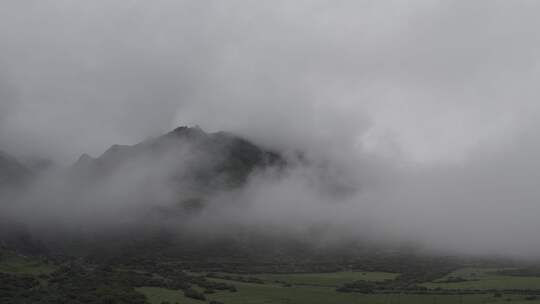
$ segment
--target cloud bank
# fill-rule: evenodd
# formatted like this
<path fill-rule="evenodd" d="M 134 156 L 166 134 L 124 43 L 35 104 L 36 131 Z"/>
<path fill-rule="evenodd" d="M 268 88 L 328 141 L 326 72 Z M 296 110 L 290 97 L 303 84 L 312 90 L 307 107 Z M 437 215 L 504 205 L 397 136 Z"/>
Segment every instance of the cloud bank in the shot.
<path fill-rule="evenodd" d="M 436 247 L 459 251 L 537 256 L 540 252 L 535 215 L 539 213 L 538 162 L 539 70 L 538 2 L 481 1 L 457 4 L 438 1 L 307 1 L 259 3 L 244 1 L 91 1 L 7 1 L 0 3 L 0 148 L 21 157 L 49 157 L 62 164 L 71 164 L 81 153 L 100 154 L 113 144 L 132 144 L 179 126 L 197 124 L 210 131 L 225 130 L 240 134 L 262 145 L 288 151 L 302 150 L 310 157 L 337 169 L 332 173 L 294 172 L 284 179 L 255 178 L 240 196 L 253 205 L 253 220 L 289 230 L 309 226 L 310 222 L 343 223 L 348 231 L 369 231 L 382 238 L 415 240 Z M 355 195 L 337 199 L 323 196 L 308 180 L 327 173 L 359 188 Z"/>

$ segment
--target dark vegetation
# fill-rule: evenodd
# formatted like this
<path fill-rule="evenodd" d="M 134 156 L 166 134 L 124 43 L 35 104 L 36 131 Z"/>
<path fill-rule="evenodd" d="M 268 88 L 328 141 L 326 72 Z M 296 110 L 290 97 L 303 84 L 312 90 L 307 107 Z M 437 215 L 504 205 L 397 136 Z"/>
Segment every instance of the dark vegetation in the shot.
<path fill-rule="evenodd" d="M 233 293 L 241 290 L 235 283 L 266 286 L 294 287 L 294 283 L 260 279 L 258 269 L 274 270 L 279 269 L 297 273 L 313 273 L 322 268 L 314 261 L 300 265 L 280 263 L 276 261 L 266 261 L 261 264 L 248 260 L 241 262 L 231 257 L 222 257 L 220 263 L 202 255 L 197 258 L 185 256 L 186 260 L 169 258 L 148 252 L 149 257 L 123 260 L 120 256 L 110 260 L 92 261 L 88 258 L 72 257 L 28 257 L 49 265 L 56 265 L 56 270 L 50 273 L 38 275 L 29 273 L 10 274 L 0 272 L 0 303 L 12 304 L 27 303 L 149 303 L 147 298 L 137 289 L 141 287 L 153 287 L 179 291 L 185 297 L 207 303 L 220 303 L 211 297 L 215 293 Z M 351 260 L 334 258 L 343 262 L 332 264 L 332 271 L 347 271 L 356 270 L 401 273 L 396 279 L 380 281 L 359 280 L 346 283 L 336 288 L 336 292 L 366 294 L 461 295 L 485 294 L 497 298 L 512 294 L 520 296 L 525 300 L 535 300 L 540 290 L 530 289 L 457 289 L 427 288 L 421 284 L 434 281 L 451 284 L 454 279 L 440 280 L 452 271 L 469 264 L 472 260 L 461 260 L 457 258 L 436 258 L 417 255 L 379 255 Z M 494 261 L 483 262 L 477 260 L 475 265 L 494 267 Z M 234 268 L 246 270 L 243 274 L 225 272 L 225 270 Z M 219 269 L 219 272 L 199 272 L 201 268 Z M 321 260 L 324 269 L 331 269 L 330 265 Z M 501 265 L 507 261 L 500 261 Z"/>
<path fill-rule="evenodd" d="M 128 304 L 147 303 L 146 297 L 134 290 L 138 287 L 157 287 L 175 290 L 183 290 L 186 297 L 202 300 L 206 299 L 203 293 L 196 291 L 192 286 L 197 286 L 204 289 L 208 293 L 212 293 L 216 290 L 225 290 L 229 292 L 236 292 L 235 285 L 207 280 L 204 276 L 190 275 L 178 268 L 165 265 L 148 264 L 142 267 L 146 270 L 133 270 L 118 268 L 113 265 L 102 265 L 92 264 L 79 259 L 66 261 L 55 271 L 48 275 L 31 276 L 27 275 L 17 275 L 0 272 L 0 303 L 12 304 L 19 303 L 90 303 L 103 304 L 124 303 Z"/>
<path fill-rule="evenodd" d="M 63 267 L 48 277 L 39 278 L 46 280 L 47 284 L 40 283 L 37 279 L 3 274 L 0 276 L 1 280 L 0 297 L 5 304 L 32 303 L 97 303 L 101 304 L 118 303 L 142 303 L 146 303 L 145 297 L 137 293 L 131 288 L 130 283 L 134 281 L 144 282 L 138 278 L 132 278 L 128 276 L 118 276 L 106 271 L 98 270 L 90 270 L 79 267 Z"/>

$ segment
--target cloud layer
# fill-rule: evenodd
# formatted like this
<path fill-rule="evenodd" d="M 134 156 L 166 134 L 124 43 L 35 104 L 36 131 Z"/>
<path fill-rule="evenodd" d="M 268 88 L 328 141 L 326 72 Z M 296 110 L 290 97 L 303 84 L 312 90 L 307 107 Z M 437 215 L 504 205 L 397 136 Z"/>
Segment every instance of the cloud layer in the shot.
<path fill-rule="evenodd" d="M 197 124 L 210 131 L 226 130 L 241 134 L 260 144 L 286 150 L 301 150 L 317 160 L 339 168 L 333 177 L 344 176 L 360 189 L 357 196 L 347 198 L 340 211 L 327 210 L 326 200 L 305 183 L 306 172 L 292 174 L 289 179 L 262 184 L 255 180 L 243 195 L 255 205 L 253 215 L 289 214 L 294 221 L 346 222 L 349 230 L 357 230 L 356 221 L 368 222 L 387 237 L 420 240 L 436 247 L 477 252 L 528 255 L 540 255 L 540 240 L 536 239 L 539 191 L 536 186 L 540 141 L 536 134 L 540 112 L 539 61 L 540 40 L 537 2 L 482 1 L 455 3 L 439 1 L 274 1 L 266 3 L 243 1 L 86 1 L 32 1 L 8 0 L 0 4 L 0 148 L 22 157 L 48 157 L 67 165 L 83 153 L 100 154 L 113 144 L 135 143 L 183 124 Z M 310 201 L 316 214 L 305 212 Z"/>

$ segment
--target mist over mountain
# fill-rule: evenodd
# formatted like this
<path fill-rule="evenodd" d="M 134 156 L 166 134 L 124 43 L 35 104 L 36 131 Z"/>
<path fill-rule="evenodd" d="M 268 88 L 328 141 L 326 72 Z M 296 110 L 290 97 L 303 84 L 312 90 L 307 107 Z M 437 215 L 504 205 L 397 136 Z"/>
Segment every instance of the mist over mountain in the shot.
<path fill-rule="evenodd" d="M 540 302 L 540 1 L 330 0 L 289 1 L 111 0 L 1 0 L 0 5 L 0 303 L 151 304 L 206 302 L 213 304 L 266 303 L 465 303 Z"/>
<path fill-rule="evenodd" d="M 533 2 L 516 4 L 508 1 L 447 3 L 428 1 L 389 3 L 372 0 L 335 2 L 317 0 L 306 2 L 274 1 L 253 6 L 245 1 L 215 2 L 157 0 L 153 3 L 119 0 L 82 2 L 5 0 L 0 11 L 0 149 L 12 156 L 0 156 L 0 182 L 22 187 L 2 194 L 0 215 L 43 237 L 63 234 L 90 235 L 150 226 L 207 237 L 245 237 L 248 232 L 303 241 L 323 247 L 331 243 L 358 240 L 396 246 L 403 243 L 447 253 L 497 254 L 532 258 L 540 256 L 539 188 L 540 118 L 538 4 Z M 173 130 L 180 125 L 200 125 L 205 133 L 195 128 Z"/>
<path fill-rule="evenodd" d="M 128 228 L 145 230 L 146 225 L 164 227 L 176 221 L 178 226 L 195 212 L 199 213 L 210 204 L 208 200 L 223 192 L 230 192 L 243 187 L 251 176 L 271 168 L 276 171 L 285 169 L 286 160 L 277 153 L 261 148 L 242 138 L 225 132 L 206 133 L 200 128 L 180 127 L 164 135 L 146 140 L 133 146 L 114 145 L 96 159 L 84 154 L 75 164 L 64 168 L 55 168 L 38 176 L 39 170 L 32 171 L 6 154 L 2 154 L 1 160 L 4 190 L 2 199 L 3 219 L 14 220 L 35 238 L 46 237 L 48 233 L 42 234 L 43 230 L 52 230 L 58 239 L 70 235 L 75 238 L 85 238 L 87 233 L 104 233 L 102 225 L 114 230 L 108 232 L 115 235 L 114 229 Z M 35 214 L 36 209 L 42 210 L 39 215 Z M 37 177 L 30 180 L 32 173 Z M 72 233 L 73 229 L 83 229 Z"/>
<path fill-rule="evenodd" d="M 13 186 L 21 183 L 30 176 L 30 170 L 22 164 L 15 158 L 5 153 L 0 151 L 0 187 Z"/>
<path fill-rule="evenodd" d="M 193 191 L 201 191 L 207 193 L 220 190 L 224 187 L 232 188 L 240 186 L 246 182 L 250 174 L 257 169 L 273 166 L 284 165 L 284 159 L 276 153 L 264 150 L 245 139 L 223 132 L 208 134 L 199 128 L 179 127 L 173 131 L 157 138 L 152 138 L 133 146 L 114 145 L 102 155 L 94 159 L 85 154 L 74 164 L 71 170 L 73 175 L 87 178 L 87 183 L 112 175 L 121 170 L 130 170 L 130 166 L 144 166 L 151 172 L 166 165 L 168 168 L 161 173 L 180 188 L 193 188 Z"/>
<path fill-rule="evenodd" d="M 174 130 L 133 145 L 114 145 L 96 158 L 85 154 L 69 166 L 26 167 L 7 154 L 2 157 L 5 180 L 1 196 L 2 242 L 32 252 L 70 252 L 74 249 L 91 252 L 95 249 L 116 251 L 138 243 L 140 247 L 149 242 L 174 255 L 188 248 L 195 252 L 218 252 L 226 243 L 231 252 L 259 248 L 261 253 L 320 249 L 342 251 L 353 250 L 393 250 L 406 246 L 429 252 L 484 254 L 488 248 L 494 253 L 531 257 L 536 247 L 531 247 L 526 251 L 516 250 L 531 238 L 537 224 L 533 219 L 535 213 L 524 214 L 518 209 L 502 204 L 509 200 L 524 207 L 534 196 L 534 183 L 524 183 L 534 171 L 532 165 L 525 163 L 523 153 L 536 149 L 532 139 L 525 150 L 508 149 L 488 155 L 478 154 L 479 159 L 466 170 L 453 167 L 400 167 L 380 158 L 364 156 L 342 159 L 314 157 L 310 151 L 293 153 L 258 145 L 240 136 L 225 132 L 208 133 L 197 127 L 179 127 Z M 490 238 L 493 234 L 469 229 L 488 213 L 493 217 L 482 223 L 500 235 L 519 231 L 526 239 Z M 523 169 L 518 175 L 498 175 L 494 164 Z M 507 230 L 497 224 L 516 218 L 524 219 L 520 226 Z M 530 134 L 521 134 L 522 141 L 531 140 Z M 480 208 L 479 202 L 492 202 Z M 466 250 L 457 244 L 467 244 Z M 418 214 L 421 209 L 428 217 Z"/>

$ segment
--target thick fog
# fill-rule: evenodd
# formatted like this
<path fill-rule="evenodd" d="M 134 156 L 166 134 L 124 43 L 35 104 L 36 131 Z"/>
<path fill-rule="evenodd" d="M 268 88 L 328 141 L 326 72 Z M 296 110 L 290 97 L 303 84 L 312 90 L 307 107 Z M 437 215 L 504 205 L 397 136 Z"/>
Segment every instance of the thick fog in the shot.
<path fill-rule="evenodd" d="M 211 222 L 215 233 L 226 231 L 223 227 L 254 227 L 270 233 L 284 233 L 323 240 L 366 238 L 392 243 L 411 242 L 436 250 L 480 254 L 502 254 L 532 257 L 540 256 L 540 196 L 539 75 L 540 43 L 540 3 L 533 1 L 267 1 L 125 1 L 4 0 L 0 5 L 0 148 L 24 161 L 47 158 L 62 166 L 71 166 L 83 152 L 97 157 L 114 144 L 134 144 L 169 131 L 180 125 L 199 125 L 208 132 L 227 130 L 289 156 L 299 151 L 311 161 L 282 172 L 256 172 L 244 188 L 210 197 L 215 202 L 189 221 L 192 228 L 206 230 Z M 76 223 L 113 223 L 121 213 L 130 221 L 131 210 L 147 201 L 132 200 L 141 194 L 130 192 L 140 181 L 125 180 L 150 174 L 144 166 L 105 181 L 101 185 L 77 193 L 72 184 L 51 172 L 23 197 L 13 214 L 35 223 L 58 222 L 58 217 Z M 150 191 L 159 202 L 168 200 L 168 185 L 158 185 Z"/>

